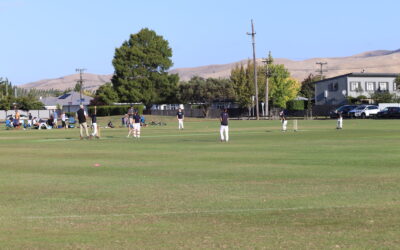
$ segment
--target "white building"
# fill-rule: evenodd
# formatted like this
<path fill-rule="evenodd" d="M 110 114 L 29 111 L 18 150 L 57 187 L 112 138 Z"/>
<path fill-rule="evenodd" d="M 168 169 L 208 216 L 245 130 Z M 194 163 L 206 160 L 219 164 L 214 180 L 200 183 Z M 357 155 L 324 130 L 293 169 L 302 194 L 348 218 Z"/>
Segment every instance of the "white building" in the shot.
<path fill-rule="evenodd" d="M 369 98 L 373 94 L 377 92 L 387 92 L 400 95 L 399 86 L 396 86 L 395 81 L 398 74 L 392 73 L 350 73 L 348 74 L 342 75 L 322 80 L 315 83 L 315 99 L 316 105 L 338 105 L 347 104 L 347 97 L 352 97 L 365 96 Z"/>

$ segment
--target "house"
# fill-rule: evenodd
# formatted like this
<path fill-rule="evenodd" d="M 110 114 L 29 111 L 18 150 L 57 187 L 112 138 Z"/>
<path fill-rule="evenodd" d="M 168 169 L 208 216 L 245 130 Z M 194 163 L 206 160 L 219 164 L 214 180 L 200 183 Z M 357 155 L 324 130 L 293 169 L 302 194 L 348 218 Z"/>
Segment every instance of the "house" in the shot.
<path fill-rule="evenodd" d="M 81 102 L 80 98 L 80 94 L 81 93 L 72 91 L 72 92 L 67 93 L 62 95 L 58 97 L 49 97 L 41 98 L 40 100 L 44 105 L 46 109 L 51 110 L 55 110 L 59 108 L 57 107 L 62 107 L 63 112 L 76 112 L 79 108 Z M 85 107 L 86 108 L 90 103 L 93 98 L 89 96 L 82 94 L 82 103 Z"/>
<path fill-rule="evenodd" d="M 349 73 L 347 74 L 338 76 L 322 80 L 315 83 L 315 101 L 316 105 L 342 105 L 347 103 L 348 97 L 352 97 L 365 96 L 369 98 L 373 94 L 377 92 L 384 92 L 386 91 L 400 96 L 400 92 L 398 89 L 400 86 L 396 86 L 395 80 L 398 74 L 392 73 Z"/>

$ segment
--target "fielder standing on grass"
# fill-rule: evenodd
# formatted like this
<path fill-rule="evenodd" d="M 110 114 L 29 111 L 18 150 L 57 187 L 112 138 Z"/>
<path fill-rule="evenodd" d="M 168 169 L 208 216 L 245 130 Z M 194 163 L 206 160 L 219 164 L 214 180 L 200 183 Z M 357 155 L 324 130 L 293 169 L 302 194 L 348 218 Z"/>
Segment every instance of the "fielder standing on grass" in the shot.
<path fill-rule="evenodd" d="M 228 142 L 229 140 L 229 130 L 228 123 L 229 117 L 226 107 L 222 113 L 221 112 L 220 119 L 220 124 L 221 122 L 220 130 L 220 134 L 221 142 Z"/>
<path fill-rule="evenodd" d="M 93 113 L 91 116 L 92 122 L 92 127 L 93 131 L 92 132 L 91 137 L 95 137 L 95 138 L 99 139 L 98 131 L 97 120 L 97 108 L 95 105 Z"/>
<path fill-rule="evenodd" d="M 138 138 L 138 139 L 140 138 L 141 122 L 141 117 L 138 112 L 139 111 L 135 111 L 135 115 L 134 113 L 133 118 L 134 122 L 133 127 L 133 134 L 134 138 Z"/>
<path fill-rule="evenodd" d="M 282 112 L 281 110 L 280 115 L 280 116 L 282 124 L 282 131 L 285 132 L 287 131 L 287 121 L 286 117 L 283 110 Z"/>
<path fill-rule="evenodd" d="M 184 129 L 184 123 L 183 125 L 184 118 L 184 114 L 180 108 L 179 107 L 177 114 L 178 124 L 178 128 L 179 130 Z"/>
<path fill-rule="evenodd" d="M 341 113 L 340 110 L 337 114 L 338 119 L 337 120 L 337 129 L 342 129 L 343 123 L 342 111 Z"/>
<path fill-rule="evenodd" d="M 80 139 L 82 140 L 84 138 L 83 135 L 83 129 L 84 129 L 86 133 L 86 137 L 88 140 L 89 136 L 88 130 L 87 126 L 86 117 L 87 116 L 83 106 L 81 103 L 80 108 L 77 112 L 77 116 L 79 124 L 80 130 Z"/>

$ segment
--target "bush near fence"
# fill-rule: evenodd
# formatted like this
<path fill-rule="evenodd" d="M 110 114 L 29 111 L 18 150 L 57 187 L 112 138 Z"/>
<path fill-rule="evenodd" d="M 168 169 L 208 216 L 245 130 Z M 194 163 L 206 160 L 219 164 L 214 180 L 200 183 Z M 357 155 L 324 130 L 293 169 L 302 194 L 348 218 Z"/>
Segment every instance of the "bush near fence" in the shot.
<path fill-rule="evenodd" d="M 304 102 L 303 100 L 293 100 L 288 102 L 287 103 L 287 109 L 293 111 L 297 111 L 304 110 L 305 107 Z"/>
<path fill-rule="evenodd" d="M 130 107 L 130 105 L 120 105 L 116 106 L 112 105 L 114 106 L 97 106 L 97 116 L 106 116 L 123 115 L 127 114 L 128 110 Z M 133 105 L 134 110 L 137 110 L 141 116 L 143 113 L 144 106 L 142 105 Z M 94 112 L 94 106 L 89 106 L 88 108 L 88 112 L 89 114 L 93 114 Z"/>

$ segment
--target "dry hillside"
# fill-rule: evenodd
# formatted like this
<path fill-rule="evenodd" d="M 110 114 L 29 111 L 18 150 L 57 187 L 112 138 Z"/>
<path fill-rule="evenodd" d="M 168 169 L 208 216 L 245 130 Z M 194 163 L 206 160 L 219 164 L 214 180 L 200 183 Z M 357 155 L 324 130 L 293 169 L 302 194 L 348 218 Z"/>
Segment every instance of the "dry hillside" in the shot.
<path fill-rule="evenodd" d="M 315 62 L 327 62 L 328 64 L 325 68 L 329 71 L 325 73 L 328 77 L 335 76 L 352 72 L 359 72 L 363 71 L 373 73 L 400 73 L 400 50 L 391 51 L 385 50 L 377 50 L 363 53 L 347 57 L 327 58 L 315 58 L 299 61 L 279 58 L 275 59 L 275 63 L 284 64 L 289 70 L 295 79 L 302 80 L 310 73 L 316 74 L 318 67 Z M 171 73 L 179 73 L 181 80 L 187 81 L 193 76 L 220 78 L 225 78 L 229 77 L 232 68 L 241 63 L 246 64 L 246 60 L 228 64 L 212 65 L 190 68 L 180 68 L 171 70 Z M 73 88 L 79 78 L 79 74 L 75 74 L 55 79 L 47 79 L 25 84 L 19 86 L 24 88 L 51 89 L 51 88 L 63 90 L 69 88 Z M 99 75 L 86 73 L 84 76 L 86 89 L 93 90 L 97 89 L 101 85 L 110 81 L 112 75 Z M 258 63 L 261 63 L 262 59 L 258 59 Z"/>

